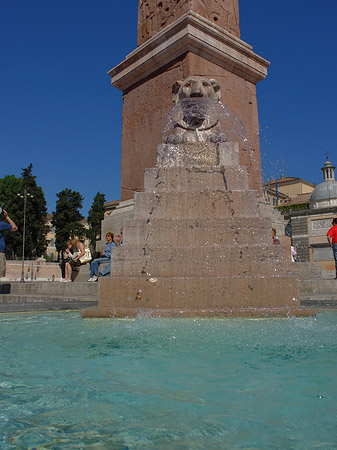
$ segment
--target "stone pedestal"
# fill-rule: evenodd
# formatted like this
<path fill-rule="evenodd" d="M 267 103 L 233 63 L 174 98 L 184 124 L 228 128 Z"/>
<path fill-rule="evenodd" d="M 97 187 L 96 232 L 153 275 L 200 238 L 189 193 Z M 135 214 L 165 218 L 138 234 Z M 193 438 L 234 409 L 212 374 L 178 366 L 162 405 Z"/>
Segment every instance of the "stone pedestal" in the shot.
<path fill-rule="evenodd" d="M 201 143 L 189 155 L 189 166 L 180 167 L 179 161 L 186 156 L 184 144 L 174 151 L 173 146 L 159 146 L 158 157 L 161 167 L 145 170 L 145 192 L 135 194 L 135 217 L 124 221 L 124 247 L 115 249 L 112 255 L 112 278 L 99 278 L 99 308 L 85 310 L 82 317 L 119 317 L 146 314 L 162 316 L 212 316 L 235 315 L 262 316 L 294 314 L 306 314 L 299 310 L 298 283 L 291 272 L 290 251 L 282 245 L 273 245 L 271 234 L 271 221 L 260 217 L 258 205 L 258 192 L 250 189 L 247 170 L 244 166 L 209 165 L 217 151 L 217 144 Z M 199 154 L 202 144 L 207 148 L 207 155 L 200 159 Z"/>

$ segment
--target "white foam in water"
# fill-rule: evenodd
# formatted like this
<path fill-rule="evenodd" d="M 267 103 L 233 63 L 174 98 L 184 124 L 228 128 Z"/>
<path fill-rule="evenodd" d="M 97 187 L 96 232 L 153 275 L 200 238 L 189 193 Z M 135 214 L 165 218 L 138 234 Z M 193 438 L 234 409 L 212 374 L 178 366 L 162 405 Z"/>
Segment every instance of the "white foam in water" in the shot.
<path fill-rule="evenodd" d="M 336 421 L 337 385 L 335 381 L 337 366 L 336 350 L 337 338 L 337 312 L 325 312 L 315 318 L 265 319 L 160 319 L 139 318 L 134 320 L 100 319 L 82 320 L 78 313 L 31 314 L 0 316 L 1 400 L 0 449 L 55 448 L 174 450 L 189 449 L 281 449 L 304 450 L 317 448 L 336 449 L 337 436 Z"/>

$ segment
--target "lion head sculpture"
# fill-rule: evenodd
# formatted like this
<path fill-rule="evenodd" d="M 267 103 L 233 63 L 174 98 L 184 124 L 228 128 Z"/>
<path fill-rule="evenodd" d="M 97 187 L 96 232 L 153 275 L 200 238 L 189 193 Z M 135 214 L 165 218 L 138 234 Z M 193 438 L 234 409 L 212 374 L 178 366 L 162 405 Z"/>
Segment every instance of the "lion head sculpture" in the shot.
<path fill-rule="evenodd" d="M 173 126 L 173 133 L 166 138 L 166 143 L 179 144 L 185 142 L 212 142 L 227 141 L 226 136 L 220 132 L 219 121 L 219 113 L 221 93 L 221 88 L 219 84 L 216 80 L 197 76 L 191 76 L 185 80 L 175 82 L 172 88 L 172 94 L 175 105 L 172 116 Z"/>

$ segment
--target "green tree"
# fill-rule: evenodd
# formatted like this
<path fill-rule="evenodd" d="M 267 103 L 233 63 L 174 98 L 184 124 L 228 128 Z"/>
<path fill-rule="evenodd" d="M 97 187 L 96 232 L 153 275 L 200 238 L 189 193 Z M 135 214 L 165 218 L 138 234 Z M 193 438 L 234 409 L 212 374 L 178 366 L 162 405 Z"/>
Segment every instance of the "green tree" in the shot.
<path fill-rule="evenodd" d="M 82 207 L 83 198 L 80 193 L 69 189 L 65 189 L 57 194 L 58 199 L 56 203 L 56 211 L 53 213 L 52 224 L 55 228 L 55 245 L 58 252 L 62 251 L 66 248 L 67 242 L 70 238 L 76 237 L 80 239 L 83 239 L 85 235 L 85 228 L 81 222 L 84 218 L 79 211 Z"/>
<path fill-rule="evenodd" d="M 0 179 L 0 203 L 4 205 L 5 209 L 9 209 L 9 200 L 12 196 L 13 194 L 16 195 L 22 190 L 22 178 L 18 178 L 13 175 L 6 175 L 4 178 Z"/>
<path fill-rule="evenodd" d="M 42 188 L 36 184 L 36 177 L 32 175 L 33 164 L 31 164 L 26 168 L 22 169 L 21 180 L 21 184 L 15 178 L 8 178 L 4 184 L 7 197 L 6 206 L 11 217 L 18 227 L 18 232 L 6 234 L 6 254 L 10 257 L 22 257 L 22 251 L 24 224 L 24 193 L 27 192 L 26 211 L 25 234 L 25 257 L 31 259 L 42 256 L 48 246 L 48 242 L 46 238 L 49 228 L 46 224 L 47 212 L 47 206 L 44 194 Z"/>
<path fill-rule="evenodd" d="M 97 239 L 101 239 L 101 223 L 104 218 L 105 209 L 104 205 L 105 201 L 105 195 L 98 192 L 94 198 L 91 208 L 88 215 L 88 221 L 89 229 L 85 232 L 88 238 L 93 251 L 97 250 L 96 249 L 96 243 Z"/>

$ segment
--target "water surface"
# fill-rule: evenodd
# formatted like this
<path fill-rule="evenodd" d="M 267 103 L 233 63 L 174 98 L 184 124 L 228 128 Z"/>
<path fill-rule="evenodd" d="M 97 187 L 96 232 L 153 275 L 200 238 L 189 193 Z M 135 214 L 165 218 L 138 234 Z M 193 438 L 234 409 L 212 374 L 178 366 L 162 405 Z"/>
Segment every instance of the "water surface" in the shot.
<path fill-rule="evenodd" d="M 337 449 L 337 391 L 336 374 L 337 312 L 325 312 L 315 318 L 265 319 L 156 319 L 140 318 L 133 320 L 96 319 L 82 320 L 78 313 L 0 315 L 0 449 L 48 448 L 57 449 L 142 449 L 146 450 L 291 449 Z"/>

